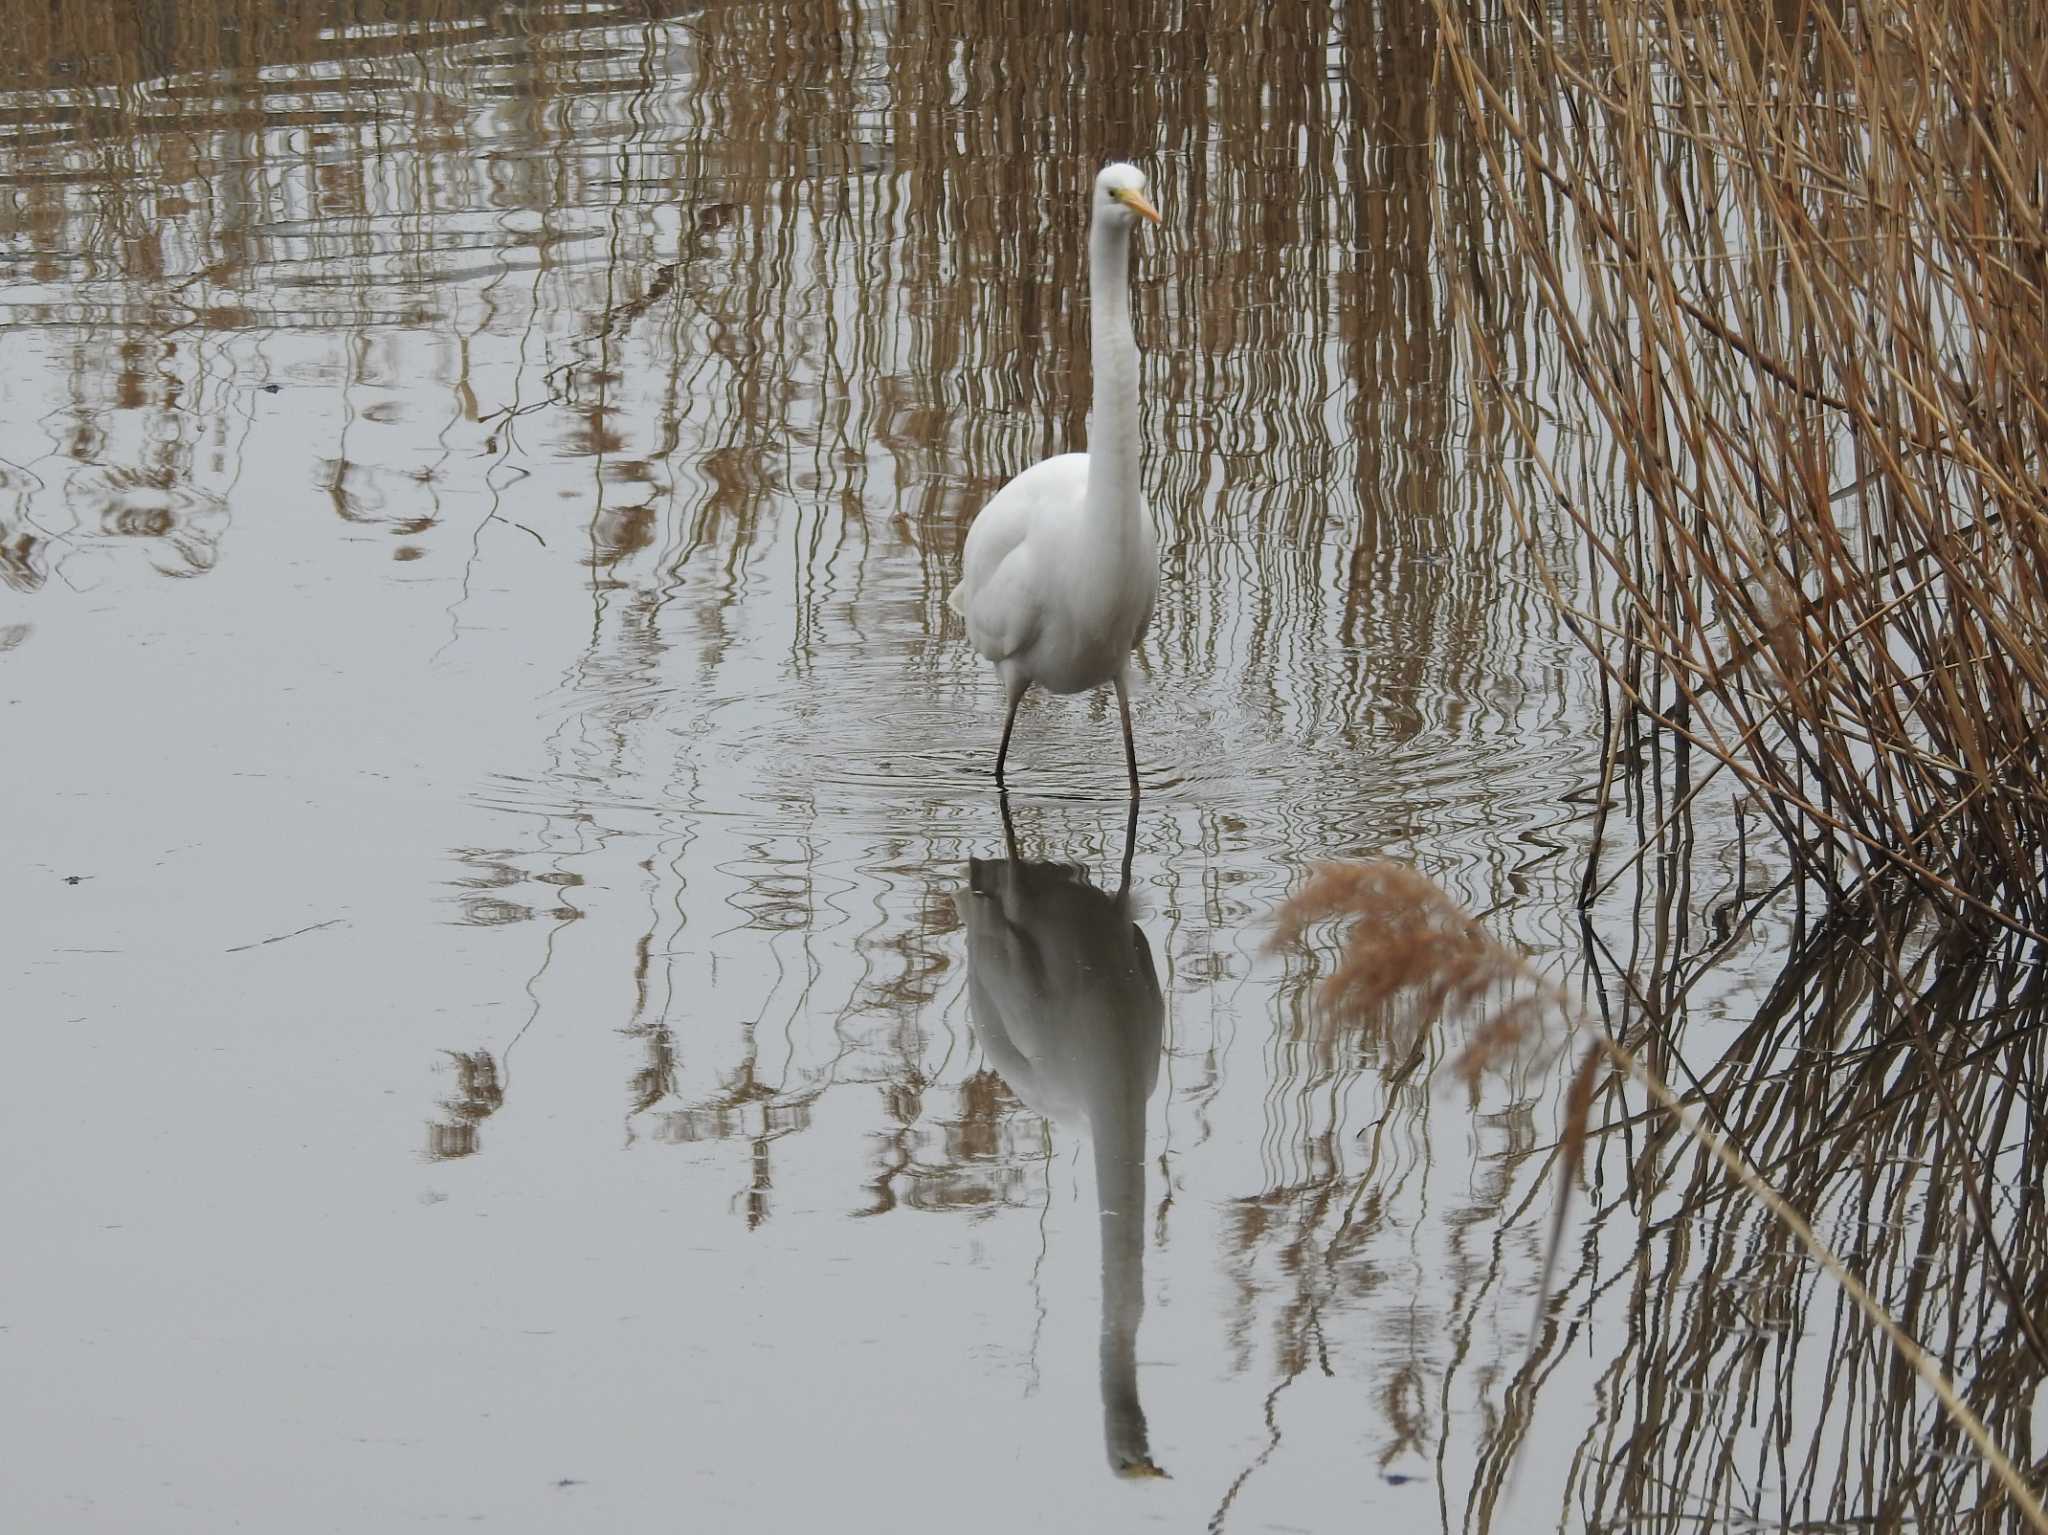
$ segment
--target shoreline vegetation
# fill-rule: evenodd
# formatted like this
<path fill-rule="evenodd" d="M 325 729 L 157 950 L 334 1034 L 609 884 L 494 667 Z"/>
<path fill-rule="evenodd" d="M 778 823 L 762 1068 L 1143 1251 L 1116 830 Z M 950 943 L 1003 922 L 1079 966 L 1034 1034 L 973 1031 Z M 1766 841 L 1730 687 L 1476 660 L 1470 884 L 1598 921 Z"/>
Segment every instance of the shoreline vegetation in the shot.
<path fill-rule="evenodd" d="M 1509 0 L 1482 30 L 1456 0 L 1440 0 L 1445 110 L 1466 113 L 1512 242 L 1504 257 L 1563 354 L 1585 416 L 1605 428 L 1600 466 L 1508 367 L 1488 312 L 1495 283 L 1478 253 L 1444 248 L 1444 268 L 1501 453 L 1530 457 L 1540 474 L 1495 476 L 1525 535 L 1559 515 L 1579 532 L 1585 579 L 1547 570 L 1548 590 L 1601 668 L 1608 717 L 1599 804 L 1651 735 L 1667 755 L 1674 806 L 1719 789 L 1768 822 L 1827 904 L 1891 909 L 1909 893 L 1951 924 L 2041 940 L 2048 924 L 2048 244 L 2048 22 L 2037 7 L 1976 1 L 1853 8 L 1797 3 L 1760 8 L 1738 1 L 1549 9 Z"/>
<path fill-rule="evenodd" d="M 1807 1259 L 1839 1286 L 1832 1348 L 1864 1358 L 1879 1388 L 1842 1394 L 1841 1452 L 1865 1480 L 1832 1486 L 1828 1514 L 1890 1526 L 2048 1529 L 2030 1419 L 2043 1373 L 2041 954 L 2048 890 L 2048 25 L 2038 8 L 1977 0 L 1853 8 L 1824 3 L 1475 4 L 1438 0 L 1440 103 L 1431 136 L 1469 135 L 1507 248 L 1467 247 L 1470 221 L 1438 215 L 1436 238 L 1500 491 L 1556 608 L 1599 666 L 1605 728 L 1581 910 L 1629 874 L 1657 891 L 1627 962 L 1586 941 L 1599 1024 L 1415 870 L 1388 863 L 1319 866 L 1278 916 L 1276 945 L 1332 918 L 1349 926 L 1321 993 L 1332 1019 L 1403 1041 L 1464 1019 L 1464 1046 L 1442 1057 L 1465 1083 L 1579 1052 L 1559 1109 L 1558 1186 L 1537 1327 L 1514 1394 L 1534 1393 L 1583 1312 L 1550 1288 L 1574 1188 L 1587 1185 L 1596 1232 L 1608 1207 L 1581 1164 L 1590 1143 L 1628 1141 L 1625 1205 L 1680 1189 L 1716 1249 L 1738 1232 L 1795 1298 L 1776 1326 L 1800 1334 L 1819 1313 Z M 1702 1072 L 1685 1062 L 1684 996 L 1713 962 L 1686 959 L 1696 812 L 1709 805 L 1734 822 L 1739 874 L 1721 934 L 1790 896 L 1798 905 L 1795 950 L 1751 1025 Z M 1665 1397 L 1654 1363 L 1698 1386 L 1744 1378 L 1707 1301 L 1672 1336 L 1639 1339 L 1637 1434 L 1609 1445 L 1627 1483 L 1703 1484 L 1732 1505 L 1753 1496 L 1735 1459 L 1740 1410 Z M 1827 1426 L 1773 1417 L 1764 1434 L 1810 1494 Z M 1774 830 L 1788 874 L 1760 888 L 1747 877 L 1752 819 Z M 1530 382 L 1513 316 L 1560 346 L 1563 378 Z M 1951 1298 L 1933 1306 L 1922 1269 L 1938 1241 Z M 1498 1491 L 1522 1436 L 1512 1420 L 1499 1440 Z M 1582 569 L 1556 561 L 1558 523 L 1572 532 Z M 1916 1372 L 1940 1413 L 1923 1418 L 1902 1367 Z M 1707 1218 L 1739 1194 L 1761 1218 Z M 1941 1460 L 1978 1457 L 1981 1483 Z M 1731 1298 L 1738 1269 L 1708 1262 Z"/>

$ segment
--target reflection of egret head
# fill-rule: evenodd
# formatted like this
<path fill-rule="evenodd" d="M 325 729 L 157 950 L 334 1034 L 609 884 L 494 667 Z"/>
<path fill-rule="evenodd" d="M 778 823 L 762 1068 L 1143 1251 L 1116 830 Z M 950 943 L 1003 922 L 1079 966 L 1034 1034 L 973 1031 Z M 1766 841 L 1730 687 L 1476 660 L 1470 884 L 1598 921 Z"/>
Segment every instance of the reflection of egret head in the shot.
<path fill-rule="evenodd" d="M 1119 1477 L 1148 1478 L 1166 1475 L 1150 1458 L 1146 1421 L 1137 1391 L 1135 1341 L 1143 1303 L 1145 1107 L 1157 1078 L 1165 1009 L 1148 942 L 1133 920 L 1125 890 L 1110 895 L 1095 887 L 1076 865 L 1014 859 L 972 861 L 968 889 L 954 898 L 966 926 L 972 1027 L 991 1063 L 1025 1104 L 1048 1119 L 1087 1134 L 1093 1143 L 1102 1249 L 1101 1381 L 1108 1457 Z"/>

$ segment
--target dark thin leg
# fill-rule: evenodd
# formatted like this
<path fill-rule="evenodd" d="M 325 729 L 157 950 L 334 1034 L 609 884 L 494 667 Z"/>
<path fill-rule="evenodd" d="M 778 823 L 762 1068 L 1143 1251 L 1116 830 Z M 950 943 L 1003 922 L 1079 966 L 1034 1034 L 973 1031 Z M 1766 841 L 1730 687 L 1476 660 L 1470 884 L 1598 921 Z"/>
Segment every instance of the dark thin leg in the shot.
<path fill-rule="evenodd" d="M 1140 785 L 1127 687 L 1123 673 L 1119 671 L 1114 680 L 1118 699 L 1125 746 L 1131 799 L 1134 808 L 1140 796 Z"/>
<path fill-rule="evenodd" d="M 1116 898 L 1120 903 L 1127 894 L 1130 882 L 1135 844 L 1139 805 L 1137 798 L 1134 794 L 1130 801 L 1127 820 L 1126 839 L 1121 866 L 1121 878 Z"/>
<path fill-rule="evenodd" d="M 1018 689 L 1010 698 L 995 771 L 995 778 L 1000 791 L 1005 785 L 1004 766 L 1018 708 L 1026 689 Z"/>

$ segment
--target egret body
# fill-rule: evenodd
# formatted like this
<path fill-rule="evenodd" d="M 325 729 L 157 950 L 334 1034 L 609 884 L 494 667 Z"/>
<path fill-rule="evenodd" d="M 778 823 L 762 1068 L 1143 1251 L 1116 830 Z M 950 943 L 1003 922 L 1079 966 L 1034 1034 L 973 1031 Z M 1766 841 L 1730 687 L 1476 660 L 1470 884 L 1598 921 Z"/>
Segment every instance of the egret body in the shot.
<path fill-rule="evenodd" d="M 948 604 L 964 618 L 973 648 L 995 665 L 1006 692 L 1006 717 L 995 772 L 999 786 L 1019 704 L 1034 683 L 1058 694 L 1078 693 L 1111 681 L 1116 686 L 1132 797 L 1140 792 L 1128 694 L 1128 661 L 1153 611 L 1158 582 L 1157 536 L 1142 500 L 1139 463 L 1138 357 L 1129 309 L 1129 258 L 1132 233 L 1139 220 L 1160 221 L 1145 193 L 1145 177 L 1135 166 L 1119 163 L 1104 167 L 1094 182 L 1089 237 L 1093 395 L 1087 452 L 1065 454 L 1040 462 L 1012 479 L 981 509 L 966 538 L 961 579 Z"/>

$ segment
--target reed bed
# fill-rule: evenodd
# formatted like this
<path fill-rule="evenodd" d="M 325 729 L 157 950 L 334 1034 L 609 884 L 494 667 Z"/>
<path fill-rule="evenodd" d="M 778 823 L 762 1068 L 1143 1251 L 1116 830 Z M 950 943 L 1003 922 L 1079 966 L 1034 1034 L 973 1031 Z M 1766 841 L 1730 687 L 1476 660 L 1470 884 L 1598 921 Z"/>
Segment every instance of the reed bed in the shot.
<path fill-rule="evenodd" d="M 1333 919 L 1347 928 L 1323 995 L 1333 1022 L 1390 1041 L 1389 1098 L 1433 1059 L 1470 1081 L 1498 1068 L 1520 1104 L 1548 1051 L 1578 1053 L 1558 1096 L 1557 1203 L 1499 1195 L 1501 1221 L 1541 1220 L 1551 1237 L 1530 1353 L 1505 1389 L 1471 1498 L 1477 1528 L 1508 1507 L 1512 1467 L 1549 1384 L 1579 1351 L 1597 1350 L 1599 1407 L 1568 1473 L 1567 1513 L 1590 1527 L 2048 1528 L 2034 1404 L 2048 1376 L 2043 1177 L 2048 1081 L 2041 968 L 2048 700 L 2048 15 L 1998 0 L 1872 5 L 1435 0 L 1437 105 L 1430 136 L 1477 170 L 1478 192 L 1446 162 L 1433 236 L 1465 371 L 1476 380 L 1474 438 L 1549 598 L 1599 665 L 1604 736 L 1584 883 L 1587 1007 L 1579 1007 L 1414 871 L 1384 864 L 1322 868 L 1279 916 L 1282 942 Z M 1371 1171 L 1294 1200 L 1301 1219 L 1277 1239 L 1311 1280 L 1362 1262 Z M 1738 948 L 1784 927 L 1787 891 L 1800 898 L 1782 968 L 1746 1020 L 1702 1038 L 1688 1018 Z M 1710 901 L 1700 833 L 1726 843 L 1731 879 Z M 1625 954 L 1602 946 L 1627 880 L 1637 892 Z M 1497 1261 L 1461 1306 L 1476 1318 L 1511 1286 Z M 1497 243 L 1456 212 L 1479 197 Z M 1774 829 L 1784 857 L 1749 836 L 1758 820 Z"/>
<path fill-rule="evenodd" d="M 1832 902 L 1876 902 L 1909 885 L 1951 918 L 2039 936 L 2048 926 L 2041 869 L 2048 836 L 2048 645 L 2048 217 L 2048 14 L 2031 4 L 1973 0 L 1865 6 L 1609 0 L 1556 13 L 1529 0 L 1437 0 L 1444 131 L 1478 138 L 1483 179 L 1505 212 L 1506 248 L 1480 251 L 1442 222 L 1438 241 L 1488 429 L 1498 433 L 1498 488 L 1533 548 L 1563 520 L 1583 540 L 1584 571 L 1545 567 L 1549 592 L 1600 664 L 1610 713 L 1600 804 L 1648 732 L 1661 741 L 1681 804 L 1717 784 L 1773 823 L 1800 869 Z M 1567 381 L 1554 393 L 1522 373 L 1491 314 L 1503 268 L 1534 295 L 1535 322 L 1562 345 Z"/>

